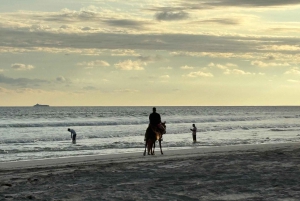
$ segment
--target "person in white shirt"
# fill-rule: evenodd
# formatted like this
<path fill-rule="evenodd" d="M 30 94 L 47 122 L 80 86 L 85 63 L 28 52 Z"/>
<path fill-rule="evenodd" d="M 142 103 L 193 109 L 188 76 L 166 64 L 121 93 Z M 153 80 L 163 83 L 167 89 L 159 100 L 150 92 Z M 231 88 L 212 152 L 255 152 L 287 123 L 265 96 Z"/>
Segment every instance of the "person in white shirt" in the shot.
<path fill-rule="evenodd" d="M 71 132 L 71 137 L 73 145 L 74 144 L 76 144 L 76 133 L 74 129 L 72 129 L 68 128 L 68 131 Z"/>
<path fill-rule="evenodd" d="M 193 140 L 193 142 L 196 142 L 196 136 L 197 128 L 194 123 L 193 125 L 192 123 L 193 128 L 189 130 L 193 131 L 192 132 Z"/>

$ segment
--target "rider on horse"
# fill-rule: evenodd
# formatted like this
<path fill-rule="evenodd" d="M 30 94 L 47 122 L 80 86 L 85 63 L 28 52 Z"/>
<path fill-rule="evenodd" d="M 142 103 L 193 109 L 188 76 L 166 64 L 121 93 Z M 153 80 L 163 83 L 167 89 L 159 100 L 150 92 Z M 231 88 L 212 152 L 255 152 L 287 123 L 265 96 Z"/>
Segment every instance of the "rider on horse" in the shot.
<path fill-rule="evenodd" d="M 159 131 L 163 129 L 162 127 L 161 129 L 161 117 L 159 113 L 156 113 L 156 109 L 157 108 L 153 107 L 153 114 L 152 112 L 149 116 L 149 125 L 147 129 L 147 131 L 145 135 L 145 141 L 149 139 L 150 138 L 155 139 L 156 141 L 156 137 L 154 133 L 155 131 Z"/>

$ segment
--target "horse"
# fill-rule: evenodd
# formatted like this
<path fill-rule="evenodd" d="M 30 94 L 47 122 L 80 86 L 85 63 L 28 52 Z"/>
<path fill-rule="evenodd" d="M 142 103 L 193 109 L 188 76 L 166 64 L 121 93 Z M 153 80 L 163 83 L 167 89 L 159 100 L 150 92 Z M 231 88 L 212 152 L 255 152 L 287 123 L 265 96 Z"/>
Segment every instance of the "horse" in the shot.
<path fill-rule="evenodd" d="M 162 139 L 162 135 L 166 133 L 166 122 L 162 122 L 164 123 L 161 123 L 156 127 L 149 125 L 146 131 L 145 136 L 145 144 L 144 157 L 146 154 L 146 148 L 148 151 L 148 155 L 154 155 L 154 153 L 156 139 L 159 143 L 161 154 L 163 154 L 161 144 Z"/>

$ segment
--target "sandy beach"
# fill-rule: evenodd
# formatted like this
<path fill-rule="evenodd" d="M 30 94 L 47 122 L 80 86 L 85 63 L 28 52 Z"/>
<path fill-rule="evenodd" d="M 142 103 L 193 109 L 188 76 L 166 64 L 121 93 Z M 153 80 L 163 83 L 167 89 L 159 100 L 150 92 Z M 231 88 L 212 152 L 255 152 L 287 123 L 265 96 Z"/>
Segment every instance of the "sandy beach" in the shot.
<path fill-rule="evenodd" d="M 156 150 L 156 156 L 142 156 L 143 149 L 140 153 L 91 156 L 28 161 L 0 163 L 1 184 L 0 189 L 0 200 L 215 200 L 280 200 L 285 201 L 300 200 L 300 152 L 299 143 L 283 144 L 249 145 L 206 148 L 199 148 L 171 151 L 165 151 L 163 156 Z"/>

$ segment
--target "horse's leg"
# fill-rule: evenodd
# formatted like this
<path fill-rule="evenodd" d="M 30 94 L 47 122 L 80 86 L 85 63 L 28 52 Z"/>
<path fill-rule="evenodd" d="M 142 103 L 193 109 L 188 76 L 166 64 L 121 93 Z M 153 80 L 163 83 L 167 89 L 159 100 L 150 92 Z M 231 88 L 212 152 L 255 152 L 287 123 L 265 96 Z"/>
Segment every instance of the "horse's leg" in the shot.
<path fill-rule="evenodd" d="M 157 141 L 153 141 L 152 149 L 153 147 L 152 151 L 152 155 L 154 155 L 155 143 Z"/>
<path fill-rule="evenodd" d="M 147 145 L 147 139 L 145 142 L 145 149 L 143 154 L 145 157 Z"/>
<path fill-rule="evenodd" d="M 152 141 L 150 138 L 147 142 L 147 148 L 148 154 L 149 156 L 151 152 L 152 154 Z"/>
<path fill-rule="evenodd" d="M 163 155 L 161 143 L 161 138 L 159 141 L 160 151 L 161 149 L 161 154 Z"/>

